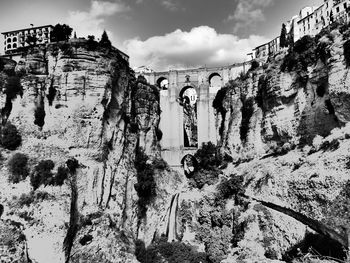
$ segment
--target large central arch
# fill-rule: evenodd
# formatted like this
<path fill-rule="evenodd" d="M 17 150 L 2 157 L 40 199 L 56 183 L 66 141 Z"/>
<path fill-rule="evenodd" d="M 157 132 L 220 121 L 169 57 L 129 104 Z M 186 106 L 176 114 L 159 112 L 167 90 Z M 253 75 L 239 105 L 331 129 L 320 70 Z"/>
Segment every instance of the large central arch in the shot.
<path fill-rule="evenodd" d="M 179 95 L 180 103 L 183 108 L 183 120 L 184 142 L 184 147 L 198 147 L 198 131 L 197 108 L 197 98 L 198 100 L 197 92 L 195 88 L 191 86 L 185 86 L 181 91 Z"/>

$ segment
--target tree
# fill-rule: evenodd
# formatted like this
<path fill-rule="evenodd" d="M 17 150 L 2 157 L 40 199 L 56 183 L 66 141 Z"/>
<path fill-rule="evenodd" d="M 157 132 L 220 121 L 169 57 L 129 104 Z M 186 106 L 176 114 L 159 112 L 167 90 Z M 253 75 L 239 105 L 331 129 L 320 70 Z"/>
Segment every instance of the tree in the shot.
<path fill-rule="evenodd" d="M 11 158 L 8 163 L 8 169 L 10 173 L 9 177 L 9 181 L 13 183 L 17 183 L 23 180 L 28 176 L 29 172 L 29 170 L 27 166 L 28 161 L 28 157 L 24 154 L 20 153 L 15 153 Z"/>
<path fill-rule="evenodd" d="M 286 26 L 283 22 L 282 26 L 280 38 L 280 47 L 283 48 L 288 46 L 287 37 L 287 33 Z"/>
<path fill-rule="evenodd" d="M 37 39 L 36 35 L 28 35 L 26 39 L 26 43 L 31 46 L 32 46 L 36 45 L 37 41 Z"/>
<path fill-rule="evenodd" d="M 95 36 L 93 35 L 88 35 L 88 37 L 87 46 L 88 50 L 92 51 L 96 50 L 96 49 L 98 45 L 98 44 L 95 40 Z"/>
<path fill-rule="evenodd" d="M 62 24 L 56 24 L 51 32 L 50 37 L 51 42 L 65 41 L 69 40 L 73 30 L 72 28 L 65 24 L 61 25 Z"/>
<path fill-rule="evenodd" d="M 101 47 L 107 48 L 111 48 L 112 44 L 111 46 L 111 41 L 110 41 L 106 32 L 107 31 L 104 31 L 101 37 L 101 39 L 99 43 Z"/>
<path fill-rule="evenodd" d="M 1 130 L 1 136 L 0 141 L 2 146 L 7 149 L 11 150 L 15 150 L 18 146 L 19 147 L 22 141 L 22 140 L 21 136 L 16 127 L 12 124 L 8 122 Z"/>
<path fill-rule="evenodd" d="M 48 185 L 53 184 L 54 177 L 51 171 L 54 167 L 55 165 L 53 161 L 51 160 L 43 160 L 38 163 L 35 167 L 33 172 L 30 177 L 30 181 L 34 191 L 41 185 L 44 184 L 45 186 Z"/>

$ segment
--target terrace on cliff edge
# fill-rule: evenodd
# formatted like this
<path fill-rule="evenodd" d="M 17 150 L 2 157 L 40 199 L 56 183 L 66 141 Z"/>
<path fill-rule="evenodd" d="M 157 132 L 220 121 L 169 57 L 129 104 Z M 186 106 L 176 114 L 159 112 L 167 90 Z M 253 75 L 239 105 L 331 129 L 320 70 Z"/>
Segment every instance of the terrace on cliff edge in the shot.
<path fill-rule="evenodd" d="M 306 35 L 292 45 L 270 56 L 266 63 L 237 64 L 226 67 L 196 69 L 183 71 L 135 73 L 130 67 L 126 56 L 115 48 L 91 42 L 70 40 L 29 47 L 17 62 L 7 58 L 0 58 L 1 149 L 0 172 L 0 262 L 35 262 L 39 263 L 84 262 L 142 262 L 196 262 L 222 263 L 241 262 L 349 262 L 350 160 L 350 73 L 350 30 L 347 24 L 333 23 L 314 37 Z"/>

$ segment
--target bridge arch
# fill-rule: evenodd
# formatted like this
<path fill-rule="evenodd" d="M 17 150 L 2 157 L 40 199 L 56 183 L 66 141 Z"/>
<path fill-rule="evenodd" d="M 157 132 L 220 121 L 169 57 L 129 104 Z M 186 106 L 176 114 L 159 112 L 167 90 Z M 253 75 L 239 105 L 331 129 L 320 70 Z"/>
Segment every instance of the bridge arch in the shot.
<path fill-rule="evenodd" d="M 197 103 L 198 97 L 197 92 L 195 88 L 191 86 L 184 86 L 180 92 L 179 97 L 180 104 L 183 108 L 183 126 L 184 140 L 183 138 L 184 147 L 198 147 L 198 132 L 197 109 Z"/>
<path fill-rule="evenodd" d="M 163 90 L 167 90 L 169 85 L 169 82 L 167 78 L 163 76 L 161 77 L 159 77 L 156 82 L 159 89 Z"/>
<path fill-rule="evenodd" d="M 210 74 L 208 78 L 209 86 L 212 87 L 222 87 L 223 85 L 222 81 L 223 81 L 222 77 L 219 73 L 215 72 L 211 74 Z"/>

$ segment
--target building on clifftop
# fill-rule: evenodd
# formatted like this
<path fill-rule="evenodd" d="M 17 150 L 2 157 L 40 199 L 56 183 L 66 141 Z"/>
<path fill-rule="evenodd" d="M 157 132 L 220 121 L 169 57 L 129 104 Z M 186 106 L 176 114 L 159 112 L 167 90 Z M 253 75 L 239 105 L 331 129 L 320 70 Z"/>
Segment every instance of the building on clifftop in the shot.
<path fill-rule="evenodd" d="M 295 42 L 307 35 L 314 36 L 318 34 L 321 30 L 336 21 L 341 23 L 345 23 L 349 22 L 350 4 L 350 0 L 324 0 L 323 4 L 317 7 L 313 6 L 308 6 L 301 9 L 298 15 L 293 16 L 286 24 L 287 31 L 290 38 Z M 253 50 L 254 58 L 260 61 L 266 61 L 269 55 L 275 54 L 280 51 L 279 40 L 279 36 L 273 40 L 257 47 Z"/>
<path fill-rule="evenodd" d="M 44 26 L 34 27 L 5 32 L 2 33 L 4 37 L 4 51 L 5 55 L 8 55 L 18 53 L 18 48 L 29 46 L 27 41 L 29 36 L 35 37 L 37 45 L 50 43 L 50 34 L 53 29 L 53 25 L 46 25 Z"/>

